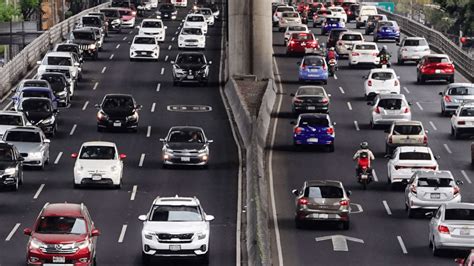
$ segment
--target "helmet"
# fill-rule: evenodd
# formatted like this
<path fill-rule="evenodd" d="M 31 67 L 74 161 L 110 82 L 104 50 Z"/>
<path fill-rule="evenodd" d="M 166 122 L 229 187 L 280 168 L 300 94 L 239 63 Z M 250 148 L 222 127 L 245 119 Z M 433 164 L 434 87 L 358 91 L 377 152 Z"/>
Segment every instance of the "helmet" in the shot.
<path fill-rule="evenodd" d="M 333 47 L 332 47 L 328 50 L 333 51 L 336 49 Z"/>
<path fill-rule="evenodd" d="M 369 144 L 367 144 L 369 143 L 365 141 L 360 143 L 360 148 L 363 149 L 368 149 Z"/>
<path fill-rule="evenodd" d="M 382 49 L 384 50 L 387 50 L 387 46 L 385 45 L 384 44 Z"/>

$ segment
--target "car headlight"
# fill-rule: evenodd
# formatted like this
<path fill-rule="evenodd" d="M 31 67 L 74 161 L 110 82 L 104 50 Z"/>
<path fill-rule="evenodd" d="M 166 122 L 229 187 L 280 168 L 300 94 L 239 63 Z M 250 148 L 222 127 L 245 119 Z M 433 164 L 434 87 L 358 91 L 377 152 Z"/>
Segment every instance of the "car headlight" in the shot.
<path fill-rule="evenodd" d="M 158 15 L 161 15 L 161 12 L 160 11 L 156 11 L 157 16 Z"/>
<path fill-rule="evenodd" d="M 51 116 L 51 117 L 44 119 L 41 121 L 40 122 L 41 125 L 48 125 L 53 124 L 55 120 L 55 116 Z"/>
<path fill-rule="evenodd" d="M 133 115 L 129 116 L 127 116 L 126 120 L 129 121 L 136 120 L 138 118 L 138 114 L 135 112 Z"/>
<path fill-rule="evenodd" d="M 207 234 L 203 232 L 199 232 L 198 234 L 197 232 L 198 240 L 200 240 L 205 239 L 207 235 L 205 235 Z"/>
<path fill-rule="evenodd" d="M 92 50 L 96 49 L 96 45 L 95 44 L 91 44 L 87 47 Z"/>
<path fill-rule="evenodd" d="M 9 168 L 5 169 L 5 175 L 14 175 L 16 172 L 16 168 Z"/>
<path fill-rule="evenodd" d="M 147 239 L 149 240 L 153 240 L 154 233 L 152 232 L 146 231 L 142 231 L 143 236 Z"/>
<path fill-rule="evenodd" d="M 46 248 L 46 245 L 42 242 L 35 238 L 32 238 L 30 242 L 30 249 Z"/>
<path fill-rule="evenodd" d="M 65 91 L 60 91 L 62 92 L 58 92 L 57 95 L 58 97 L 63 98 L 67 96 L 67 92 Z"/>
<path fill-rule="evenodd" d="M 99 111 L 97 114 L 97 119 L 100 120 L 108 120 L 108 118 L 107 113 L 106 115 L 103 111 Z"/>
<path fill-rule="evenodd" d="M 206 148 L 202 149 L 197 152 L 200 154 L 204 154 L 208 153 L 208 149 Z"/>
<path fill-rule="evenodd" d="M 85 241 L 74 243 L 74 247 L 81 249 L 89 248 L 89 250 L 91 246 L 91 242 L 89 240 L 85 240 Z"/>
<path fill-rule="evenodd" d="M 179 74 L 183 74 L 186 72 L 178 66 L 176 65 L 174 65 L 174 71 Z"/>
<path fill-rule="evenodd" d="M 157 47 L 155 47 L 154 46 L 153 51 L 158 51 L 160 49 Z"/>

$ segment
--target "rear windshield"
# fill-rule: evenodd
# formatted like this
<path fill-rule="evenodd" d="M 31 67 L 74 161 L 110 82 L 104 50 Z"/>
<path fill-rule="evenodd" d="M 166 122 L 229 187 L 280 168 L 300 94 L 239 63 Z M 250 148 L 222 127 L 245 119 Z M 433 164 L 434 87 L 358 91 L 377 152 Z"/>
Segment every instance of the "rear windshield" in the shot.
<path fill-rule="evenodd" d="M 375 80 L 388 80 L 393 79 L 393 73 L 389 72 L 377 72 L 372 74 L 371 78 Z"/>
<path fill-rule="evenodd" d="M 115 10 L 101 10 L 101 14 L 102 12 L 106 17 L 113 18 L 118 18 L 119 16 L 118 12 Z"/>
<path fill-rule="evenodd" d="M 120 15 L 123 16 L 130 16 L 134 15 L 132 13 L 132 11 L 128 10 L 119 10 Z"/>
<path fill-rule="evenodd" d="M 341 40 L 352 41 L 358 41 L 362 40 L 362 35 L 356 34 L 344 34 L 343 36 L 342 34 Z"/>
<path fill-rule="evenodd" d="M 359 44 L 355 46 L 355 49 L 360 50 L 376 50 L 376 46 L 371 44 Z"/>
<path fill-rule="evenodd" d="M 294 39 L 301 41 L 313 40 L 313 38 L 312 34 L 293 34 L 292 37 Z"/>
<path fill-rule="evenodd" d="M 378 104 L 379 107 L 390 110 L 396 110 L 401 109 L 402 104 L 402 100 L 400 99 L 381 99 Z"/>
<path fill-rule="evenodd" d="M 48 86 L 49 85 L 45 82 L 35 81 L 26 81 L 28 82 L 24 82 L 23 87 L 43 87 L 47 88 Z"/>
<path fill-rule="evenodd" d="M 160 28 L 162 27 L 162 23 L 159 21 L 146 21 L 142 23 L 142 27 L 145 28 Z"/>
<path fill-rule="evenodd" d="M 306 27 L 302 26 L 289 26 L 288 29 L 290 31 L 306 31 L 307 29 Z"/>
<path fill-rule="evenodd" d="M 22 97 L 25 98 L 30 97 L 45 98 L 49 98 L 50 96 L 50 94 L 46 91 L 23 91 L 22 93 Z"/>
<path fill-rule="evenodd" d="M 451 187 L 453 182 L 453 180 L 449 178 L 419 178 L 418 181 L 418 187 Z"/>
<path fill-rule="evenodd" d="M 316 13 L 319 15 L 330 15 L 333 13 L 329 10 L 320 10 Z"/>
<path fill-rule="evenodd" d="M 387 21 L 381 21 L 383 22 L 378 22 L 380 26 L 381 27 L 385 26 L 386 27 L 397 27 L 399 26 L 395 23 L 397 22 Z"/>
<path fill-rule="evenodd" d="M 421 40 L 405 40 L 404 45 L 405 46 L 428 46 L 426 41 L 423 39 L 419 39 Z"/>
<path fill-rule="evenodd" d="M 61 51 L 64 52 L 77 52 L 76 46 L 70 45 L 58 45 L 56 51 L 61 52 Z"/>
<path fill-rule="evenodd" d="M 41 142 L 41 138 L 40 133 L 36 132 L 18 131 L 9 131 L 7 134 L 5 141 L 10 142 L 26 142 L 37 143 Z"/>
<path fill-rule="evenodd" d="M 294 11 L 293 8 L 287 7 L 278 7 L 277 10 L 277 12 L 283 12 L 290 11 Z"/>
<path fill-rule="evenodd" d="M 450 62 L 448 58 L 444 57 L 429 57 L 426 59 L 426 63 L 448 63 Z"/>
<path fill-rule="evenodd" d="M 314 88 L 302 88 L 298 90 L 297 95 L 310 95 L 323 96 L 324 94 L 322 89 Z"/>
<path fill-rule="evenodd" d="M 101 25 L 101 21 L 100 18 L 96 17 L 83 17 L 82 20 L 84 26 L 99 26 Z"/>
<path fill-rule="evenodd" d="M 81 235 L 87 233 L 86 223 L 84 219 L 75 217 L 51 216 L 47 217 L 41 217 L 37 226 L 36 231 L 37 233 L 46 234 L 74 234 Z"/>
<path fill-rule="evenodd" d="M 176 62 L 178 64 L 203 64 L 205 63 L 204 56 L 205 55 L 199 54 L 183 54 L 179 56 Z"/>
<path fill-rule="evenodd" d="M 328 127 L 329 125 L 329 121 L 325 118 L 309 117 L 305 117 L 300 120 L 300 126 L 309 126 L 324 127 Z"/>
<path fill-rule="evenodd" d="M 196 221 L 202 221 L 202 217 L 200 212 L 197 206 L 165 206 L 154 206 L 149 219 L 150 221 L 163 222 L 175 222 Z"/>
<path fill-rule="evenodd" d="M 326 19 L 327 23 L 339 23 L 340 22 L 340 18 L 328 18 Z"/>
<path fill-rule="evenodd" d="M 298 17 L 298 13 L 294 12 L 284 12 L 286 13 L 282 13 L 282 17 L 287 17 L 296 18 Z"/>
<path fill-rule="evenodd" d="M 341 188 L 333 186 L 313 186 L 306 188 L 304 197 L 315 198 L 342 198 L 343 196 L 343 191 Z"/>
<path fill-rule="evenodd" d="M 46 80 L 47 80 L 51 86 L 51 87 L 54 92 L 63 91 L 66 85 L 65 80 L 58 76 L 49 75 L 45 75 L 40 78 Z"/>
<path fill-rule="evenodd" d="M 64 74 L 66 78 L 70 78 L 71 76 L 70 71 L 67 69 L 49 69 L 46 71 L 51 72 L 60 73 Z"/>
<path fill-rule="evenodd" d="M 304 63 L 305 65 L 316 66 L 323 66 L 324 64 L 324 60 L 322 58 L 316 57 L 309 57 L 304 59 Z"/>
<path fill-rule="evenodd" d="M 393 134 L 396 135 L 419 135 L 421 132 L 422 134 L 422 127 L 418 125 L 396 125 L 395 127 L 394 125 Z"/>
<path fill-rule="evenodd" d="M 474 221 L 474 210 L 472 209 L 446 209 L 445 212 L 445 220 L 465 220 Z"/>
<path fill-rule="evenodd" d="M 399 158 L 401 160 L 431 160 L 431 155 L 430 153 L 422 152 L 416 152 L 412 151 L 414 152 L 404 152 L 400 153 Z"/>
<path fill-rule="evenodd" d="M 81 149 L 80 158 L 81 159 L 104 160 L 111 160 L 115 158 L 115 148 L 110 146 L 85 146 Z"/>
<path fill-rule="evenodd" d="M 131 97 L 123 96 L 111 96 L 113 97 L 109 97 L 105 98 L 102 104 L 102 108 L 105 109 L 133 109 L 134 107 L 134 103 L 132 98 Z"/>
<path fill-rule="evenodd" d="M 56 65 L 71 66 L 72 64 L 71 58 L 67 57 L 62 57 L 48 56 L 46 62 L 47 65 Z"/>
<path fill-rule="evenodd" d="M 463 108 L 461 111 L 459 116 L 468 117 L 473 117 L 474 115 L 474 108 Z"/>
<path fill-rule="evenodd" d="M 203 16 L 188 16 L 187 19 L 187 21 L 194 22 L 203 22 L 205 21 Z"/>
<path fill-rule="evenodd" d="M 23 125 L 21 116 L 17 115 L 0 115 L 0 125 L 8 125 L 17 126 L 21 126 Z"/>
<path fill-rule="evenodd" d="M 138 38 L 135 38 L 133 43 L 136 44 L 156 44 L 156 39 L 154 38 L 140 37 L 136 37 Z"/>
<path fill-rule="evenodd" d="M 455 88 L 451 88 L 448 93 L 450 95 L 460 95 L 458 96 L 467 95 L 474 95 L 474 87 L 453 87 Z"/>
<path fill-rule="evenodd" d="M 182 32 L 180 33 L 183 35 L 203 35 L 201 28 L 183 28 Z"/>
<path fill-rule="evenodd" d="M 89 32 L 73 32 L 73 35 L 74 39 L 89 40 L 94 40 L 94 38 L 95 38 L 93 33 Z"/>

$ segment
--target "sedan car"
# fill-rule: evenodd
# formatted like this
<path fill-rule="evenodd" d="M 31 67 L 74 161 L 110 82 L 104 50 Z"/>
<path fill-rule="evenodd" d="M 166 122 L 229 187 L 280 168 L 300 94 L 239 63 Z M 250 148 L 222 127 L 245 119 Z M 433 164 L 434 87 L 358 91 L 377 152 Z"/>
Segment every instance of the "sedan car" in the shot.
<path fill-rule="evenodd" d="M 168 3 L 164 3 L 160 4 L 157 11 L 156 12 L 156 17 L 159 19 L 164 19 L 162 20 L 168 19 L 175 20 L 177 17 L 178 12 L 174 4 Z"/>
<path fill-rule="evenodd" d="M 385 150 L 387 155 L 392 155 L 393 151 L 396 147 L 403 146 L 427 146 L 428 142 L 427 132 L 424 129 L 422 122 L 418 121 L 395 121 L 386 132 L 388 133 L 386 140 Z"/>
<path fill-rule="evenodd" d="M 321 9 L 313 13 L 313 26 L 314 28 L 323 24 L 326 18 L 327 17 L 332 15 L 332 11 L 331 11 L 327 9 Z"/>
<path fill-rule="evenodd" d="M 179 49 L 184 48 L 197 48 L 204 49 L 206 45 L 206 37 L 201 28 L 195 27 L 183 27 L 180 32 L 178 38 L 178 47 Z"/>
<path fill-rule="evenodd" d="M 82 69 L 80 67 L 80 63 L 76 57 L 72 54 L 68 52 L 49 52 L 44 56 L 43 60 L 36 62 L 39 66 L 37 72 L 38 74 L 42 74 L 43 72 L 47 72 L 46 70 L 48 66 L 60 66 L 69 68 L 72 74 L 72 77 L 77 80 L 80 80 L 81 76 Z"/>
<path fill-rule="evenodd" d="M 379 65 L 380 61 L 380 57 L 378 57 L 379 50 L 376 44 L 372 42 L 362 42 L 353 44 L 352 50 L 349 54 L 349 67 L 354 67 L 360 65 L 366 65 L 375 66 Z"/>
<path fill-rule="evenodd" d="M 391 159 L 387 163 L 388 176 L 388 180 L 389 184 L 393 184 L 405 182 L 409 180 L 412 176 L 414 171 L 421 169 L 438 170 L 438 164 L 434 155 L 429 147 L 419 146 L 401 146 L 396 148 L 391 156 L 385 156 Z"/>
<path fill-rule="evenodd" d="M 203 53 L 197 52 L 182 52 L 177 55 L 175 61 L 170 61 L 173 66 L 173 83 L 175 86 L 180 84 L 183 82 L 197 82 L 204 85 L 207 84 L 209 75 L 209 65 L 212 64 L 212 61 L 208 61 Z"/>
<path fill-rule="evenodd" d="M 297 66 L 299 67 L 299 82 L 306 82 L 310 81 L 315 82 L 320 82 L 327 85 L 328 73 L 328 67 L 325 58 L 321 56 L 308 55 L 303 58 L 302 62 L 297 62 Z"/>
<path fill-rule="evenodd" d="M 342 183 L 343 182 L 332 180 L 313 180 L 309 181 L 305 181 L 301 190 L 293 189 L 292 192 L 296 197 L 295 202 L 295 223 L 297 228 L 302 228 L 305 222 L 328 221 L 341 223 L 344 230 L 348 230 L 350 225 L 350 201 L 349 197 L 351 193 L 350 191 L 346 191 Z"/>
<path fill-rule="evenodd" d="M 399 46 L 397 56 L 397 60 L 398 64 L 403 64 L 407 61 L 414 61 L 418 62 L 425 56 L 430 54 L 431 52 L 430 48 L 425 38 L 421 37 L 405 37 L 401 42 L 396 44 Z"/>
<path fill-rule="evenodd" d="M 28 98 L 22 98 L 19 103 L 15 107 L 16 111 L 23 112 L 30 123 L 40 128 L 46 134 L 50 136 L 55 136 L 57 129 L 57 117 L 58 111 L 54 109 L 53 105 L 50 99 L 44 98 L 26 97 Z"/>
<path fill-rule="evenodd" d="M 307 26 L 303 24 L 298 24 L 296 25 L 289 25 L 286 29 L 284 35 L 284 43 L 285 47 L 287 45 L 290 38 L 293 33 L 308 33 L 310 32 Z"/>
<path fill-rule="evenodd" d="M 156 37 L 159 42 L 163 42 L 165 39 L 167 26 L 164 26 L 162 20 L 160 19 L 144 19 L 139 27 L 139 31 L 138 35 L 147 35 Z"/>
<path fill-rule="evenodd" d="M 145 35 L 136 35 L 134 38 L 130 47 L 130 61 L 137 59 L 149 59 L 158 61 L 160 50 L 159 44 L 157 38 L 153 36 Z"/>
<path fill-rule="evenodd" d="M 445 80 L 449 83 L 454 83 L 454 78 L 455 68 L 453 63 L 446 54 L 431 54 L 429 55 L 425 55 L 417 66 L 417 83 L 424 84 L 428 80 Z"/>
<path fill-rule="evenodd" d="M 13 145 L 4 142 L 0 142 L 0 187 L 6 187 L 10 188 L 15 191 L 18 191 L 20 185 L 23 184 L 23 158 L 17 148 Z"/>
<path fill-rule="evenodd" d="M 309 113 L 305 114 L 300 114 L 296 123 L 292 122 L 294 124 L 293 133 L 293 145 L 297 146 L 302 145 L 311 145 L 324 146 L 328 147 L 330 152 L 334 152 L 335 146 L 335 134 L 334 123 L 332 123 L 330 118 L 328 114 Z"/>
<path fill-rule="evenodd" d="M 453 83 L 448 85 L 444 91 L 439 93 L 441 97 L 441 114 L 444 115 L 454 113 L 458 107 L 465 103 L 474 102 L 474 83 Z"/>
<path fill-rule="evenodd" d="M 76 160 L 74 166 L 74 188 L 86 185 L 105 185 L 112 186 L 118 189 L 122 188 L 123 164 L 123 160 L 127 156 L 124 154 L 119 154 L 118 150 L 115 143 L 102 141 L 94 141 L 90 142 L 86 142 L 82 144 L 79 153 L 74 153 L 70 156 Z"/>
<path fill-rule="evenodd" d="M 282 12 L 282 14 L 280 18 L 278 23 L 278 27 L 280 32 L 285 30 L 289 25 L 296 24 L 302 24 L 301 18 L 298 12 L 290 11 L 285 11 L 287 12 Z"/>
<path fill-rule="evenodd" d="M 353 46 L 356 43 L 360 43 L 364 42 L 364 39 L 362 33 L 353 31 L 346 31 L 340 35 L 338 40 L 336 43 L 335 49 L 338 55 L 342 57 L 343 56 L 349 56 Z"/>
<path fill-rule="evenodd" d="M 459 139 L 464 135 L 469 135 L 469 136 L 474 134 L 474 103 L 467 103 L 460 106 L 451 117 L 451 134 L 455 139 Z"/>
<path fill-rule="evenodd" d="M 20 154 L 23 159 L 23 166 L 29 166 L 36 167 L 40 169 L 44 169 L 45 165 L 49 163 L 50 155 L 50 141 L 45 135 L 41 129 L 37 127 L 27 126 L 29 127 L 18 127 L 7 130 L 3 136 L 2 140 L 5 142 L 15 146 L 19 150 Z"/>
<path fill-rule="evenodd" d="M 21 112 L 13 111 L 0 111 L 0 138 L 8 129 L 20 126 L 25 126 L 30 124 L 27 119 L 25 115 Z"/>
<path fill-rule="evenodd" d="M 142 107 L 141 105 L 137 105 L 134 99 L 131 95 L 125 94 L 108 94 L 104 96 L 101 104 L 96 104 L 96 108 L 99 109 L 97 116 L 97 130 L 100 132 L 106 129 L 124 129 L 131 130 L 134 132 L 138 131 L 139 116 L 138 112 Z"/>
<path fill-rule="evenodd" d="M 380 40 L 394 40 L 398 43 L 400 40 L 400 29 L 396 21 L 378 21 L 374 30 L 374 41 L 377 42 Z"/>
<path fill-rule="evenodd" d="M 197 27 L 201 28 L 204 34 L 207 34 L 208 29 L 208 25 L 205 17 L 201 14 L 188 14 L 184 20 L 183 19 L 184 24 L 183 27 Z"/>
<path fill-rule="evenodd" d="M 374 14 L 376 15 L 370 15 L 368 16 L 366 25 L 365 30 L 365 34 L 367 35 L 372 33 L 376 27 L 378 21 L 386 21 L 388 20 L 386 16 L 387 15 L 378 14 Z"/>
<path fill-rule="evenodd" d="M 323 25 L 322 24 L 321 33 L 323 35 L 325 35 L 335 29 L 341 29 L 345 28 L 345 24 L 340 17 L 327 17 Z"/>
<path fill-rule="evenodd" d="M 318 39 L 316 39 L 313 33 L 292 33 L 288 42 L 286 54 L 289 55 L 295 54 L 299 54 L 314 53 L 318 52 L 320 47 L 319 46 Z"/>
<path fill-rule="evenodd" d="M 460 189 L 458 185 L 463 183 L 460 181 L 456 181 L 450 171 L 419 170 L 414 172 L 405 189 L 405 208 L 408 213 L 408 217 L 410 218 L 414 217 L 415 211 L 422 210 L 437 210 L 442 204 L 453 203 L 457 203 L 461 202 L 461 196 Z"/>
<path fill-rule="evenodd" d="M 380 94 L 375 97 L 374 102 L 369 102 L 368 105 L 372 105 L 371 116 L 370 124 L 371 128 L 375 128 L 380 125 L 391 125 L 395 121 L 411 121 L 411 112 L 409 104 L 403 94 Z"/>
<path fill-rule="evenodd" d="M 325 113 L 329 112 L 330 95 L 326 93 L 325 88 L 318 86 L 300 86 L 294 95 L 292 92 L 291 96 L 293 97 L 292 102 L 292 109 L 294 113 L 312 112 Z"/>
<path fill-rule="evenodd" d="M 376 68 L 370 70 L 368 75 L 363 77 L 365 79 L 364 84 L 365 94 L 364 94 L 367 100 L 371 99 L 379 94 L 386 94 L 391 93 L 396 94 L 400 94 L 400 85 L 399 78 L 396 74 L 394 69 L 388 68 L 384 68 L 380 69 Z"/>
<path fill-rule="evenodd" d="M 327 9 L 330 11 L 331 11 L 331 16 L 336 17 L 337 17 L 341 18 L 342 22 L 346 23 L 347 21 L 347 15 L 343 7 L 337 6 L 332 6 Z"/>

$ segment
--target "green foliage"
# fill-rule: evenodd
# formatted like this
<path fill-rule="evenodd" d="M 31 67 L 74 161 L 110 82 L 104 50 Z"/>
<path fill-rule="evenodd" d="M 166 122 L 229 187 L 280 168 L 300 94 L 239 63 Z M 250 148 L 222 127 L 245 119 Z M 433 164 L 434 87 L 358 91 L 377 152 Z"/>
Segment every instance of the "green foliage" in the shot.
<path fill-rule="evenodd" d="M 21 14 L 22 14 L 24 19 L 27 20 L 29 20 L 32 15 L 39 10 L 40 6 L 40 0 L 20 0 L 20 4 Z"/>
<path fill-rule="evenodd" d="M 442 9 L 447 13 L 448 13 L 450 17 L 454 19 L 454 23 L 450 30 L 451 30 L 457 33 L 461 29 L 465 34 L 470 35 L 474 34 L 474 1 L 470 0 L 434 0 L 435 3 L 439 4 Z"/>
<path fill-rule="evenodd" d="M 0 22 L 3 22 L 10 21 L 10 19 L 14 16 L 19 15 L 19 14 L 18 10 L 13 7 L 13 5 L 9 4 L 7 5 L 4 1 L 0 1 Z"/>

